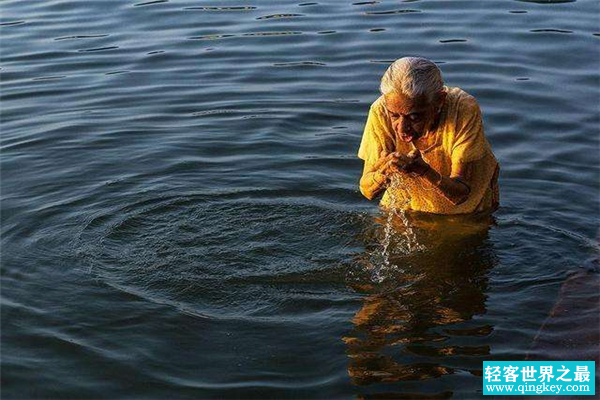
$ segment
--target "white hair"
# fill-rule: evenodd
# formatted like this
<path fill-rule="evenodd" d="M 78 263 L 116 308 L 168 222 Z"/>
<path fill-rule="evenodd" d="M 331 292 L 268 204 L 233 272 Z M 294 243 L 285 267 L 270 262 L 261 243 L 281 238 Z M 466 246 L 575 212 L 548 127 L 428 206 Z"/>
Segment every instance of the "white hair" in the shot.
<path fill-rule="evenodd" d="M 403 57 L 393 62 L 388 68 L 381 79 L 380 90 L 383 95 L 391 93 L 401 93 L 413 99 L 421 95 L 425 95 L 428 101 L 433 101 L 437 95 L 443 88 L 444 82 L 439 69 L 436 64 L 429 60 L 419 57 Z"/>

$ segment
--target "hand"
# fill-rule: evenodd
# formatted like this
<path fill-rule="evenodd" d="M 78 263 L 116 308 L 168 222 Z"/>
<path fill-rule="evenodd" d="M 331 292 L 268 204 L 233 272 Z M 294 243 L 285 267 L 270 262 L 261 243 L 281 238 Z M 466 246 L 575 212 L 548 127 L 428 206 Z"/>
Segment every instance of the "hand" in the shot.
<path fill-rule="evenodd" d="M 391 175 L 395 173 L 400 173 L 402 168 L 406 162 L 410 161 L 407 157 L 397 152 L 388 153 L 385 151 L 381 151 L 380 158 L 373 167 L 373 171 L 383 175 L 386 179 L 387 182 L 391 179 Z"/>
<path fill-rule="evenodd" d="M 421 176 L 428 172 L 431 168 L 423 159 L 419 150 L 415 149 L 410 152 L 407 157 L 409 161 L 405 163 L 402 169 L 404 173 L 410 173 L 419 176 Z"/>
<path fill-rule="evenodd" d="M 374 170 L 388 176 L 394 173 L 415 173 L 419 175 L 426 172 L 430 167 L 421 157 L 419 150 L 413 150 L 407 156 L 398 152 L 386 153 L 385 151 L 381 153 L 381 157 L 374 166 Z"/>

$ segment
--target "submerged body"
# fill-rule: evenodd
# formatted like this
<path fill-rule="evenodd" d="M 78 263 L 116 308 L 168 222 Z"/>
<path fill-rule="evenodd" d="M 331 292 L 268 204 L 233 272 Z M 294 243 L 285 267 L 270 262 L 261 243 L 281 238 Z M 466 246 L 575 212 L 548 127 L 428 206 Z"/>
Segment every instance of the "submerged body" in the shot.
<path fill-rule="evenodd" d="M 485 136 L 480 109 L 474 97 L 459 88 L 444 86 L 439 107 L 430 125 L 420 134 L 415 134 L 407 124 L 395 121 L 394 114 L 390 115 L 390 98 L 383 94 L 371 106 L 357 157 L 364 160 L 363 178 L 361 178 L 361 192 L 370 199 L 381 190 L 385 190 L 380 203 L 385 208 L 389 207 L 394 199 L 406 199 L 403 209 L 439 214 L 465 214 L 495 210 L 499 204 L 498 176 L 499 165 Z M 371 181 L 376 188 L 379 181 L 385 181 L 385 178 L 378 178 L 378 168 L 386 155 L 395 154 L 406 161 L 417 153 L 421 167 L 417 174 L 396 168 L 394 173 L 402 175 L 402 186 L 381 184 L 376 191 L 366 188 Z M 409 116 L 414 107 L 406 112 Z"/>

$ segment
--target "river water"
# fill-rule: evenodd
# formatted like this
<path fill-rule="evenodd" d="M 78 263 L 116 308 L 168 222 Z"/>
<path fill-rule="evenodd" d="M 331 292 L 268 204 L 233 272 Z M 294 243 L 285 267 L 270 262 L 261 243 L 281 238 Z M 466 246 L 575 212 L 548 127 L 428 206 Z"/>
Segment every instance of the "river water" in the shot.
<path fill-rule="evenodd" d="M 600 3 L 593 1 L 324 1 L 299 3 L 290 1 L 24 1 L 8 0 L 1 3 L 2 353 L 2 393 L 4 398 L 374 398 L 408 397 L 481 398 L 482 360 L 526 358 L 565 281 L 573 275 L 598 278 L 600 75 Z M 501 164 L 501 205 L 490 228 L 476 222 L 434 217 L 412 221 L 409 252 L 402 224 L 381 258 L 388 218 L 357 191 L 362 165 L 356 154 L 370 103 L 377 98 L 379 78 L 393 59 L 416 54 L 437 61 L 449 86 L 458 86 L 477 97 L 483 111 L 486 133 Z"/>

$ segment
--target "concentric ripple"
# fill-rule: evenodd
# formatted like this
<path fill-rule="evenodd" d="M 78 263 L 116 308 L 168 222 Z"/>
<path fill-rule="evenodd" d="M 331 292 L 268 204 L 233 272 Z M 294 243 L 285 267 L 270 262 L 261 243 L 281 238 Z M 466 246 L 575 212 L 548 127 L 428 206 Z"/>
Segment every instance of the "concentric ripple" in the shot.
<path fill-rule="evenodd" d="M 81 254 L 89 261 L 92 273 L 108 284 L 155 301 L 176 303 L 189 310 L 197 309 L 201 315 L 243 317 L 265 315 L 266 311 L 273 312 L 286 299 L 269 291 L 269 287 L 298 283 L 320 285 L 343 284 L 345 277 L 344 260 L 349 260 L 358 245 L 353 237 L 361 224 L 361 215 L 326 208 L 322 206 L 252 199 L 226 199 L 193 196 L 158 200 L 131 205 L 110 215 L 96 217 L 87 226 L 81 236 Z"/>

